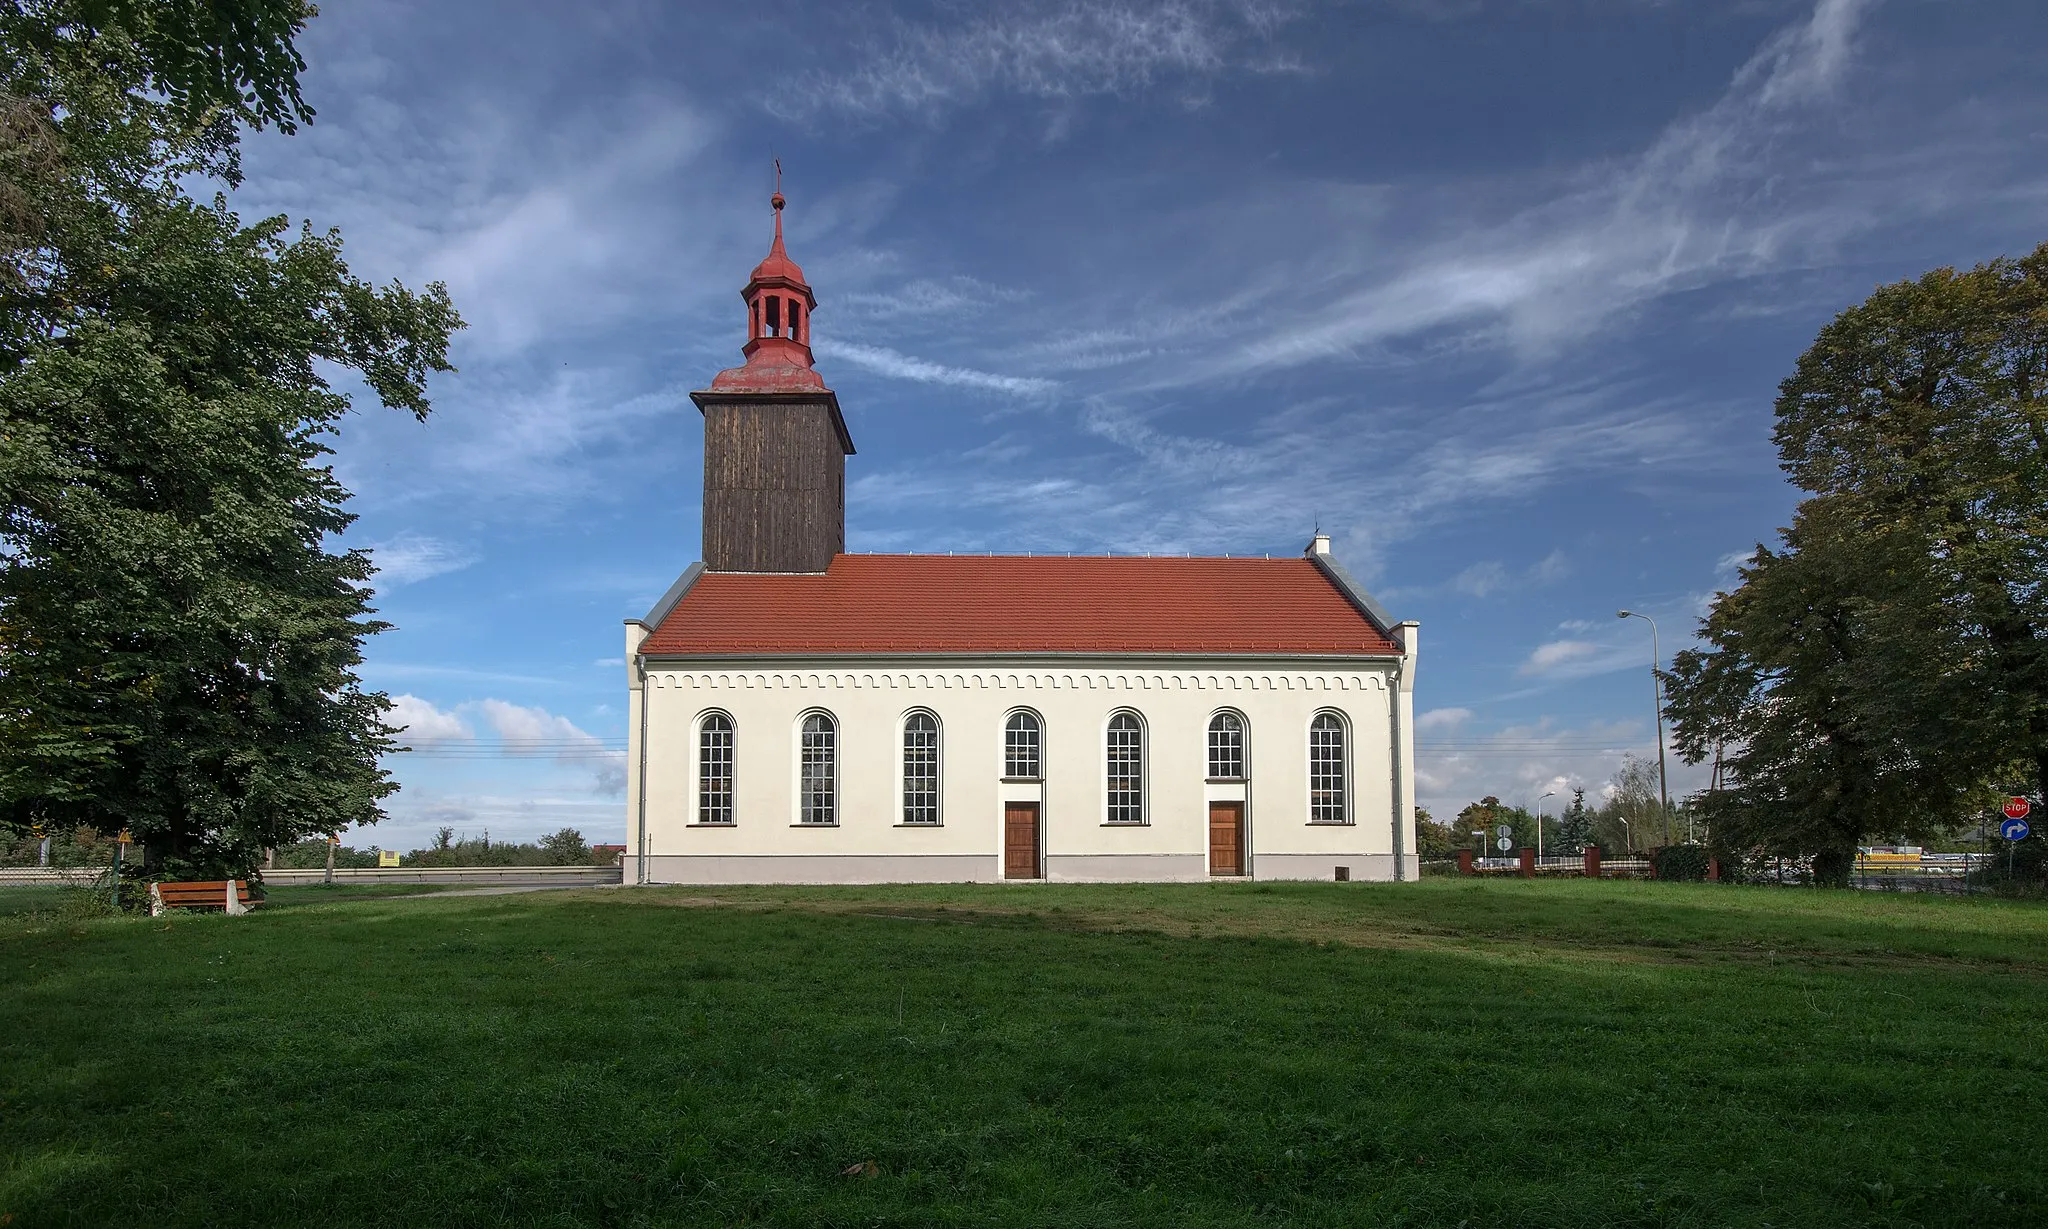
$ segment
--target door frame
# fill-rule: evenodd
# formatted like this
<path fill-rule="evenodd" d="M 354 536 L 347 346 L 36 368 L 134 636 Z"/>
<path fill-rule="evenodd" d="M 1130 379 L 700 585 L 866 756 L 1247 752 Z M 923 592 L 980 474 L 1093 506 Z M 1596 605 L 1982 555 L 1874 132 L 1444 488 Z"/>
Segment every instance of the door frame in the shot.
<path fill-rule="evenodd" d="M 1254 826 L 1252 781 L 1246 778 L 1241 780 L 1209 780 L 1204 787 L 1202 813 L 1203 825 L 1202 837 L 1205 878 L 1209 869 L 1209 807 L 1216 803 L 1234 803 L 1240 806 L 1240 870 L 1237 876 L 1212 876 L 1216 878 L 1253 879 L 1255 866 L 1252 831 Z"/>

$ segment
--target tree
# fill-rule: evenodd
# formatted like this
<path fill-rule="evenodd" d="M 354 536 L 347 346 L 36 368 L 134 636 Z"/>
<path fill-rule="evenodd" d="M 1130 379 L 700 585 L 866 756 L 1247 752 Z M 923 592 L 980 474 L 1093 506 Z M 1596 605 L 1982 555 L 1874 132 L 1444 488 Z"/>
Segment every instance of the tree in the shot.
<path fill-rule="evenodd" d="M 135 831 L 151 868 L 178 873 L 244 871 L 266 847 L 374 820 L 391 786 L 377 759 L 395 746 L 382 719 L 389 701 L 358 682 L 361 638 L 384 628 L 371 617 L 368 555 L 325 548 L 353 519 L 324 456 L 348 401 L 321 377 L 325 365 L 355 370 L 384 404 L 425 417 L 427 374 L 445 370 L 448 335 L 462 325 L 443 288 L 371 287 L 349 274 L 337 233 L 292 232 L 281 217 L 244 225 L 219 195 L 202 205 L 186 186 L 239 183 L 238 125 L 306 121 L 292 40 L 312 10 L 296 0 L 132 1 L 0 2 L 0 489 L 0 815 L 8 824 L 49 821 Z"/>
<path fill-rule="evenodd" d="M 579 830 L 566 827 L 558 831 L 543 837 L 539 843 L 541 849 L 555 865 L 579 865 L 588 863 L 590 859 L 590 848 Z"/>
<path fill-rule="evenodd" d="M 1818 881 L 1846 883 L 1857 843 L 1869 833 L 1926 834 L 1979 813 L 1994 786 L 2018 777 L 2048 790 L 2048 401 L 2048 244 L 2024 259 L 1995 261 L 1961 274 L 1946 268 L 1878 291 L 1828 324 L 1779 390 L 1775 436 L 1784 469 L 1808 492 L 1776 552 L 1759 546 L 1735 591 L 1718 596 L 1701 629 L 1708 648 L 1680 653 L 1667 679 L 1675 740 L 1689 762 L 1719 754 L 1728 785 L 1699 800 L 1722 845 L 1813 857 Z"/>
<path fill-rule="evenodd" d="M 1581 853 L 1589 845 L 1596 843 L 1592 817 L 1585 805 L 1585 791 L 1583 787 L 1574 787 L 1572 800 L 1559 817 L 1553 838 L 1558 852 L 1565 855 Z"/>
<path fill-rule="evenodd" d="M 1419 858 L 1426 860 L 1453 857 L 1460 845 L 1457 835 L 1449 826 L 1435 822 L 1427 809 L 1417 807 L 1415 811 L 1416 844 Z"/>
<path fill-rule="evenodd" d="M 1946 268 L 1880 290 L 1829 324 L 1780 390 L 1775 437 L 1783 465 L 1801 487 L 1839 500 L 1860 533 L 1884 533 L 1895 553 L 1913 557 L 1914 600 L 1938 600 L 1954 617 L 1941 650 L 1972 658 L 1965 683 L 1943 697 L 1952 702 L 1922 745 L 1929 757 L 1957 760 L 1967 776 L 2007 775 L 2016 759 L 2024 764 L 2036 794 L 2048 791 L 2048 243 L 2023 259 L 1998 259 L 1961 274 Z"/>
<path fill-rule="evenodd" d="M 1610 779 L 1610 792 L 1605 802 L 1589 814 L 1588 819 L 1595 841 L 1604 849 L 1632 852 L 1669 842 L 1663 824 L 1657 764 L 1632 753 L 1625 753 L 1621 764 Z"/>

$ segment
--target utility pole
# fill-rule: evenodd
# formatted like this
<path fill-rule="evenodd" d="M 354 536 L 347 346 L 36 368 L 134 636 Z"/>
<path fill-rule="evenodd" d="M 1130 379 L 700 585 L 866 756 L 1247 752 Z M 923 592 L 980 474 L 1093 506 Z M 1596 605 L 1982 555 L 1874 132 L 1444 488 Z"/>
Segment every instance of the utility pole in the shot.
<path fill-rule="evenodd" d="M 1666 771 L 1666 756 L 1659 673 L 1661 658 L 1656 621 L 1649 616 L 1623 609 L 1617 612 L 1617 618 L 1641 618 L 1651 625 L 1653 637 L 1653 659 L 1651 665 L 1653 692 L 1653 706 L 1656 722 L 1660 792 L 1661 823 L 1669 840 L 1669 801 Z M 1692 841 L 1692 818 L 1688 816 L 1688 843 Z"/>

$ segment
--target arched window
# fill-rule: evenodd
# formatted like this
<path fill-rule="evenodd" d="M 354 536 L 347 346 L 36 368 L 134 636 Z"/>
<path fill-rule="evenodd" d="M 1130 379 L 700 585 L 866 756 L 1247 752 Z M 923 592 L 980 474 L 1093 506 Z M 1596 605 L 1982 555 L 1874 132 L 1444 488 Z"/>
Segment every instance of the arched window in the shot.
<path fill-rule="evenodd" d="M 1030 780 L 1042 778 L 1042 726 L 1039 718 L 1034 712 L 1020 711 L 1011 715 L 1006 722 L 1004 736 L 1004 777 Z"/>
<path fill-rule="evenodd" d="M 1210 721 L 1207 734 L 1208 776 L 1213 779 L 1241 779 L 1245 777 L 1245 732 L 1243 719 L 1234 712 L 1218 712 Z"/>
<path fill-rule="evenodd" d="M 1325 712 L 1317 715 L 1312 722 L 1309 733 L 1309 749 L 1310 823 L 1343 823 L 1347 821 L 1347 761 L 1344 723 L 1337 714 Z"/>
<path fill-rule="evenodd" d="M 1137 824 L 1144 822 L 1144 732 L 1141 722 L 1133 713 L 1123 712 L 1112 716 L 1106 731 L 1106 775 L 1107 823 Z"/>
<path fill-rule="evenodd" d="M 804 718 L 801 727 L 799 797 L 799 823 L 809 825 L 830 825 L 836 823 L 836 766 L 837 756 L 836 725 L 830 714 L 812 713 Z"/>
<path fill-rule="evenodd" d="M 707 713 L 701 720 L 698 771 L 699 824 L 730 825 L 735 822 L 734 799 L 734 726 L 731 718 L 723 712 Z"/>
<path fill-rule="evenodd" d="M 902 792 L 903 820 L 905 824 L 934 825 L 939 822 L 940 725 L 930 712 L 912 712 L 905 720 L 903 730 Z"/>

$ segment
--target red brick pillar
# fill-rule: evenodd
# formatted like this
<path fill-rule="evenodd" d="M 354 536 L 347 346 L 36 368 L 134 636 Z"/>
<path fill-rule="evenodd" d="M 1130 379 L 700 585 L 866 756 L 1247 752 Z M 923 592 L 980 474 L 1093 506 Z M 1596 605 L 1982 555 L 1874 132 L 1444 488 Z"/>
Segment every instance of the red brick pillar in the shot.
<path fill-rule="evenodd" d="M 1721 870 L 1718 858 L 1710 857 L 1706 877 L 1710 881 L 1718 881 L 1721 876 Z"/>
<path fill-rule="evenodd" d="M 1535 850 L 1531 847 L 1524 847 L 1519 850 L 1519 876 L 1526 879 L 1533 879 L 1536 873 L 1535 860 Z"/>
<path fill-rule="evenodd" d="M 1458 856 L 1459 874 L 1464 875 L 1470 875 L 1475 873 L 1474 866 L 1474 853 L 1468 849 L 1459 849 Z"/>
<path fill-rule="evenodd" d="M 1601 874 L 1601 854 L 1598 845 L 1588 845 L 1583 851 L 1583 873 L 1585 877 L 1597 879 Z"/>

